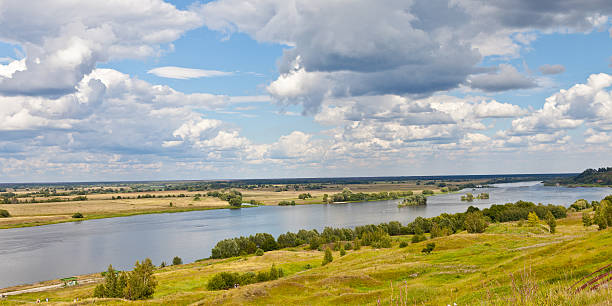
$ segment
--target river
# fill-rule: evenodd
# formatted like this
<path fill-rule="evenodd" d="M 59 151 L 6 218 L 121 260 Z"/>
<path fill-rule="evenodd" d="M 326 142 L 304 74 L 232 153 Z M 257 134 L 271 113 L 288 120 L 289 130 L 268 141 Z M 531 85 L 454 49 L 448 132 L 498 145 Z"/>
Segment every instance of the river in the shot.
<path fill-rule="evenodd" d="M 326 226 L 347 227 L 393 221 L 408 222 L 419 216 L 432 217 L 444 213 L 464 212 L 469 205 L 485 208 L 495 203 L 501 204 L 523 200 L 546 204 L 550 203 L 568 206 L 577 199 L 598 200 L 612 193 L 611 188 L 582 188 L 546 187 L 538 182 L 522 182 L 524 183 L 499 184 L 494 188 L 479 188 L 472 193 L 489 192 L 489 200 L 476 200 L 470 203 L 460 201 L 460 193 L 429 196 L 427 206 L 397 208 L 398 200 L 323 205 L 267 206 L 234 210 L 225 209 L 179 213 L 155 214 L 83 221 L 33 227 L 0 230 L 0 288 L 21 284 L 102 271 L 110 264 L 119 269 L 131 269 L 135 261 L 148 257 L 156 264 L 171 262 L 174 256 L 180 256 L 186 263 L 210 256 L 210 250 L 219 240 L 239 236 L 245 236 L 259 232 L 266 232 L 277 236 L 282 233 L 304 229 L 322 229 Z"/>

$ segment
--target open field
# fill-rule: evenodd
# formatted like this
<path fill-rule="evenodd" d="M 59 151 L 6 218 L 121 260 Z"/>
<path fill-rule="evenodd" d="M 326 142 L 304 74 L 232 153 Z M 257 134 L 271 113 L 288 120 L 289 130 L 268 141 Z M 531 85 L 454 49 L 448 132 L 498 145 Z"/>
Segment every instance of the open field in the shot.
<path fill-rule="evenodd" d="M 586 229 L 581 225 L 580 214 L 572 213 L 568 218 L 559 220 L 556 234 L 550 234 L 539 228 L 520 226 L 516 223 L 492 224 L 484 234 L 468 234 L 464 232 L 449 236 L 437 238 L 399 248 L 399 241 L 409 241 L 411 236 L 394 236 L 392 249 L 375 249 L 364 247 L 358 251 L 348 251 L 344 257 L 333 251 L 334 262 L 321 267 L 323 252 L 306 250 L 301 247 L 268 252 L 263 256 L 248 256 L 219 260 L 205 260 L 194 263 L 157 269 L 156 274 L 159 284 L 152 300 L 130 302 L 118 299 L 96 299 L 95 304 L 109 305 L 127 303 L 136 305 L 167 304 L 180 305 L 303 304 L 381 304 L 399 304 L 399 291 L 405 304 L 446 305 L 455 303 L 462 305 L 612 305 L 612 292 L 610 288 L 576 294 L 566 290 L 574 281 L 611 262 L 612 254 L 612 230 L 597 231 L 595 226 Z M 205 285 L 213 274 L 223 271 L 235 271 L 239 272 L 267 270 L 273 263 L 283 268 L 287 276 L 275 281 L 254 284 L 235 289 L 208 292 Z M 91 298 L 94 283 L 70 288 L 54 289 L 46 292 L 28 293 L 6 298 L 0 303 L 10 305 L 33 302 L 37 299 L 49 298 L 51 302 L 69 303 L 78 297 L 86 305 L 95 301 Z M 420 251 L 428 242 L 435 242 L 436 246 L 433 254 L 425 255 Z"/>
<path fill-rule="evenodd" d="M 162 213 L 225 208 L 229 208 L 228 202 L 212 197 L 205 196 L 206 191 L 169 190 L 161 191 L 124 192 L 86 194 L 87 201 L 67 201 L 77 196 L 59 196 L 16 198 L 20 201 L 32 200 L 41 201 L 58 198 L 66 201 L 60 202 L 0 204 L 0 209 L 8 210 L 12 217 L 8 218 L 0 218 L 0 229 L 28 226 L 33 226 L 65 222 L 153 213 Z M 323 204 L 323 194 L 330 195 L 341 192 L 344 188 L 348 188 L 355 193 L 362 192 L 366 193 L 400 191 L 412 191 L 418 193 L 425 189 L 433 190 L 438 193 L 441 189 L 435 185 L 429 185 L 417 184 L 417 180 L 407 182 L 375 182 L 368 184 L 323 184 L 322 189 L 308 190 L 297 190 L 293 189 L 278 191 L 281 187 L 287 189 L 285 185 L 269 185 L 265 187 L 249 189 L 234 188 L 243 193 L 243 202 L 254 200 L 264 205 L 276 205 L 281 201 L 295 201 L 297 205 L 306 204 Z M 29 190 L 12 190 L 17 194 L 24 194 L 38 191 L 30 188 Z M 303 193 L 310 193 L 312 198 L 302 200 L 297 197 Z M 84 214 L 84 219 L 73 219 L 72 215 L 77 212 Z M 460 182 L 465 183 L 481 184 L 486 180 L 473 180 Z M 197 194 L 201 195 L 200 201 L 194 198 Z M 137 199 L 138 197 L 153 196 Z"/>

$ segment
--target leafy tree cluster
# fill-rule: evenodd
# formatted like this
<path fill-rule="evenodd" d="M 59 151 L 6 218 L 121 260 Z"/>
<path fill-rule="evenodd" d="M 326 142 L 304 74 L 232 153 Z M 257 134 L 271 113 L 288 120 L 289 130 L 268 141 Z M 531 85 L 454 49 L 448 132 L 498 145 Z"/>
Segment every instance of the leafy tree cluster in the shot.
<path fill-rule="evenodd" d="M 529 213 L 533 212 L 537 215 L 539 219 L 545 219 L 548 211 L 557 219 L 567 217 L 567 210 L 564 206 L 548 204 L 550 205 L 535 204 L 531 202 L 522 201 L 518 201 L 515 203 L 509 203 L 502 205 L 493 205 L 489 208 L 482 209 L 483 214 L 493 222 L 503 222 L 523 220 L 527 220 Z"/>
<path fill-rule="evenodd" d="M 422 191 L 422 195 L 433 195 L 434 193 L 434 191 L 432 190 L 426 189 Z"/>
<path fill-rule="evenodd" d="M 207 286 L 208 290 L 225 290 L 239 286 L 255 283 L 275 280 L 284 276 L 284 272 L 281 268 L 277 268 L 273 264 L 269 271 L 262 271 L 257 273 L 251 272 L 242 273 L 242 274 L 235 272 L 223 272 L 216 274 L 208 281 Z"/>
<path fill-rule="evenodd" d="M 113 269 L 112 264 L 103 275 L 105 279 L 103 283 L 96 286 L 94 290 L 94 297 L 105 298 L 124 298 L 130 300 L 142 300 L 152 297 L 158 282 L 153 274 L 154 267 L 150 259 L 146 258 L 141 264 L 137 261 L 133 270 L 129 272 L 121 272 Z"/>
<path fill-rule="evenodd" d="M 489 193 L 483 193 L 485 192 L 481 193 L 475 198 L 480 199 L 488 199 L 490 198 Z"/>
<path fill-rule="evenodd" d="M 303 193 L 299 195 L 298 198 L 303 200 L 305 199 L 312 198 L 312 195 L 309 193 Z"/>
<path fill-rule="evenodd" d="M 597 224 L 599 229 L 602 230 L 612 226 L 612 195 L 609 195 L 599 202 L 599 203 L 595 208 L 595 214 L 593 220 L 595 224 Z"/>
<path fill-rule="evenodd" d="M 242 193 L 236 190 L 231 190 L 228 192 L 211 191 L 207 192 L 207 196 L 216 197 L 222 200 L 227 201 L 231 206 L 236 207 L 241 207 L 243 201 L 242 198 Z"/>
<path fill-rule="evenodd" d="M 398 204 L 399 207 L 406 206 L 415 206 L 426 205 L 427 203 L 427 197 L 424 195 L 411 195 L 406 197 L 405 198 L 399 206 Z"/>
<path fill-rule="evenodd" d="M 0 218 L 7 218 L 11 216 L 10 214 L 7 210 L 1 209 L 0 210 Z"/>
<path fill-rule="evenodd" d="M 269 251 L 279 249 L 278 244 L 273 236 L 267 233 L 258 233 L 247 237 L 243 237 L 221 240 L 212 250 L 212 258 L 227 258 L 242 255 L 253 254 L 260 248 L 265 251 Z"/>
<path fill-rule="evenodd" d="M 283 200 L 278 203 L 279 206 L 294 206 L 296 205 L 295 201 L 291 201 Z"/>
<path fill-rule="evenodd" d="M 463 201 L 472 202 L 474 199 L 474 197 L 472 193 L 466 193 L 466 194 L 461 196 L 461 201 Z"/>
<path fill-rule="evenodd" d="M 598 202 L 594 201 L 591 203 L 583 199 L 578 199 L 580 200 L 576 200 L 572 205 L 571 203 L 570 208 L 575 210 L 578 211 L 579 211 L 593 207 L 598 205 Z"/>
<path fill-rule="evenodd" d="M 412 195 L 414 193 L 411 191 L 389 192 L 367 193 L 358 192 L 360 193 L 354 193 L 348 189 L 344 189 L 342 193 L 339 193 L 331 195 L 331 201 L 334 202 L 364 201 L 384 200 L 397 199 L 408 196 Z"/>

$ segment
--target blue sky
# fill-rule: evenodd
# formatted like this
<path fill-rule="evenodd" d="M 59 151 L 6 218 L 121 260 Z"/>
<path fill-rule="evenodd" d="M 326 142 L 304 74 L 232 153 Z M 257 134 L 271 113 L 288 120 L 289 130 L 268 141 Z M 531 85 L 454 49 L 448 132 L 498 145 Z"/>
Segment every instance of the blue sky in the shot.
<path fill-rule="evenodd" d="M 46 0 L 27 8 L 12 0 L 0 3 L 0 182 L 107 180 L 191 179 L 337 176 L 367 176 L 560 172 L 578 172 L 587 167 L 609 166 L 612 137 L 611 59 L 612 55 L 612 4 L 597 0 L 585 1 L 579 8 L 570 0 L 540 2 L 464 0 L 351 2 L 291 0 L 140 1 L 87 3 Z"/>

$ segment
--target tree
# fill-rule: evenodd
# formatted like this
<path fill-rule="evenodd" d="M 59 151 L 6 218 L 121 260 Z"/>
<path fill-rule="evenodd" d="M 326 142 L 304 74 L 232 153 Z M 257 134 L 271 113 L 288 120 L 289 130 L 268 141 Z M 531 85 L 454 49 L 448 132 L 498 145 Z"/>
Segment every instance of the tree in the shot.
<path fill-rule="evenodd" d="M 582 220 L 584 227 L 588 227 L 592 225 L 592 220 L 588 212 L 583 212 L 582 215 Z"/>
<path fill-rule="evenodd" d="M 328 194 L 324 194 L 323 197 L 323 201 L 324 203 L 328 203 Z"/>
<path fill-rule="evenodd" d="M 484 232 L 488 225 L 484 217 L 481 212 L 470 212 L 472 213 L 467 213 L 465 218 L 464 225 L 468 233 L 480 233 Z"/>
<path fill-rule="evenodd" d="M 540 220 L 536 213 L 532 211 L 528 214 L 528 218 L 527 218 L 529 226 L 533 227 L 537 226 Z"/>
<path fill-rule="evenodd" d="M 76 219 L 80 218 L 83 218 L 84 216 L 79 212 L 78 212 L 74 214 L 73 213 L 72 218 L 78 218 Z"/>
<path fill-rule="evenodd" d="M 129 272 L 127 278 L 127 283 L 124 293 L 124 298 L 131 300 L 140 300 L 148 298 L 152 296 L 157 285 L 157 281 L 153 273 L 154 267 L 150 259 L 146 258 L 141 264 L 137 260 L 133 271 Z"/>
<path fill-rule="evenodd" d="M 120 298 L 124 296 L 124 289 L 126 286 L 126 279 L 125 274 L 113 269 L 112 265 L 109 265 L 107 271 L 103 274 L 105 279 L 103 284 L 98 284 L 94 290 L 94 297 L 105 298 Z"/>
<path fill-rule="evenodd" d="M 322 263 L 322 265 L 325 265 L 332 262 L 333 260 L 333 258 L 331 250 L 328 248 L 326 248 L 324 257 Z"/>
<path fill-rule="evenodd" d="M 7 218 L 11 216 L 10 214 L 7 210 L 1 209 L 0 210 L 0 218 Z"/>
<path fill-rule="evenodd" d="M 175 265 L 179 265 L 183 264 L 183 262 L 181 258 L 177 256 L 176 255 L 173 259 L 172 264 Z"/>
<path fill-rule="evenodd" d="M 549 210 L 546 215 L 546 223 L 548 224 L 550 233 L 555 233 L 556 231 L 556 220 L 555 218 Z"/>
<path fill-rule="evenodd" d="M 228 202 L 233 207 L 241 207 L 242 203 L 242 197 L 240 196 L 237 196 L 230 198 Z"/>
<path fill-rule="evenodd" d="M 428 254 L 429 254 L 433 251 L 435 247 L 435 243 L 428 243 L 426 247 L 422 249 L 422 252 Z"/>

